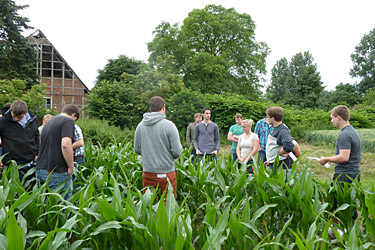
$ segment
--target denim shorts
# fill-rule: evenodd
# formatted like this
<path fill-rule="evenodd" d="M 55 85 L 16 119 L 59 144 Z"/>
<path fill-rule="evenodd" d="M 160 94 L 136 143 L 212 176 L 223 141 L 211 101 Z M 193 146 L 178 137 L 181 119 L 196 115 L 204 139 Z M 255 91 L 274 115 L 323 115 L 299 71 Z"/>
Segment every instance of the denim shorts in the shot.
<path fill-rule="evenodd" d="M 67 172 L 55 172 L 47 173 L 49 172 L 45 169 L 37 169 L 36 172 L 36 178 L 38 183 L 40 184 L 44 184 L 49 176 L 48 184 L 47 184 L 51 191 L 55 190 L 60 184 L 65 182 L 64 186 L 60 192 L 61 194 L 65 192 L 68 188 L 68 191 L 66 195 L 65 194 L 65 199 L 68 199 L 72 194 L 72 188 L 73 190 L 72 183 L 72 179 L 70 175 L 69 177 Z"/>

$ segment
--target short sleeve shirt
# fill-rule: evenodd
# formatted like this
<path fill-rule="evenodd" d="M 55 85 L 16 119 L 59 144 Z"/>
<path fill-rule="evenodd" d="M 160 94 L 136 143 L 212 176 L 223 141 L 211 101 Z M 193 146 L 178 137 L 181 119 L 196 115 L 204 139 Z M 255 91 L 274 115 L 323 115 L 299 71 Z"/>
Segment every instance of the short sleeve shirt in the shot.
<path fill-rule="evenodd" d="M 244 133 L 243 132 L 242 126 L 240 127 L 236 124 L 234 125 L 233 124 L 230 128 L 230 130 L 228 131 L 233 133 L 233 135 L 238 136 L 239 136 Z M 237 148 L 237 144 L 239 143 L 236 142 L 232 142 L 232 149 L 236 149 Z"/>
<path fill-rule="evenodd" d="M 37 162 L 37 169 L 45 169 L 57 172 L 67 172 L 68 166 L 63 156 L 61 147 L 62 143 L 62 138 L 69 137 L 73 142 L 74 136 L 74 121 L 70 118 L 63 115 L 58 115 L 52 119 L 44 126 L 41 140 L 41 144 Z"/>
<path fill-rule="evenodd" d="M 349 160 L 344 163 L 335 163 L 335 173 L 360 174 L 361 152 L 361 141 L 359 136 L 357 132 L 352 125 L 348 125 L 342 129 L 338 137 L 336 144 L 336 155 L 339 155 L 339 151 L 343 149 L 349 149 L 350 153 Z"/>

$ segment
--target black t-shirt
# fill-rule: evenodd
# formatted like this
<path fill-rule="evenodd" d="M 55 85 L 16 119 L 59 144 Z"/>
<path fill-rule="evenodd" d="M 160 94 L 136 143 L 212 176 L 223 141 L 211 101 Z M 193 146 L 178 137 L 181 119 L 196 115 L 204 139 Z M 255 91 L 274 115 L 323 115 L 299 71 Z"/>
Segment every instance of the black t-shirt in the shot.
<path fill-rule="evenodd" d="M 67 137 L 71 138 L 73 141 L 74 135 L 74 121 L 70 118 L 63 115 L 58 115 L 50 120 L 44 127 L 41 139 L 41 144 L 39 153 L 37 161 L 37 169 L 43 169 L 52 170 L 56 172 L 68 172 L 68 166 L 63 156 L 61 147 L 62 143 L 62 138 Z"/>

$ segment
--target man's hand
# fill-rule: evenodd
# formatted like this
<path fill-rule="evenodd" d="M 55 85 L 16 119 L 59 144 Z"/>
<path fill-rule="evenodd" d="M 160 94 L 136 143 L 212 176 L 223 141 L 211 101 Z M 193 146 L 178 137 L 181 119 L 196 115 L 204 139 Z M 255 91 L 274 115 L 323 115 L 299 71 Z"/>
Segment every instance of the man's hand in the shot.
<path fill-rule="evenodd" d="M 199 149 L 196 149 L 196 154 L 198 155 L 202 154 L 201 153 Z"/>
<path fill-rule="evenodd" d="M 0 163 L 0 169 L 3 169 L 3 164 L 1 160 Z"/>
<path fill-rule="evenodd" d="M 269 166 L 271 164 L 267 161 L 265 161 L 264 164 L 265 166 Z"/>
<path fill-rule="evenodd" d="M 212 153 L 213 155 L 217 155 L 218 151 L 216 150 L 215 149 Z"/>
<path fill-rule="evenodd" d="M 68 171 L 68 176 L 71 176 L 73 173 L 74 166 L 73 168 L 70 168 L 69 166 Z"/>
<path fill-rule="evenodd" d="M 323 157 L 318 160 L 318 162 L 322 165 L 326 165 L 324 164 L 329 163 L 329 161 L 327 157 Z"/>

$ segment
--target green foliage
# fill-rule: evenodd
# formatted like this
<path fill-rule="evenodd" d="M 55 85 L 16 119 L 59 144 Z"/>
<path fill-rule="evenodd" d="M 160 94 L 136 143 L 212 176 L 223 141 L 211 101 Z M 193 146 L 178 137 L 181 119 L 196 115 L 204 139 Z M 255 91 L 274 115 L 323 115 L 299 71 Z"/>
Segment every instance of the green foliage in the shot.
<path fill-rule="evenodd" d="M 124 55 L 120 55 L 117 59 L 109 59 L 107 63 L 103 69 L 99 69 L 97 78 L 96 83 L 97 85 L 101 85 L 101 82 L 104 81 L 111 82 L 115 82 L 115 81 L 119 82 L 124 80 L 122 76 L 125 73 L 132 75 L 136 75 L 140 72 L 141 68 L 145 63 L 141 61 L 131 58 L 128 57 Z"/>
<path fill-rule="evenodd" d="M 26 81 L 28 88 L 37 83 L 38 75 L 34 69 L 34 65 L 37 59 L 33 49 L 28 43 L 26 38 L 21 34 L 23 30 L 30 29 L 28 25 L 29 19 L 22 17 L 18 14 L 19 11 L 24 9 L 29 6 L 20 6 L 16 5 L 15 1 L 5 0 L 1 0 L 0 3 L 0 49 L 0 79 L 21 79 Z"/>
<path fill-rule="evenodd" d="M 360 77 L 361 81 L 359 84 L 359 90 L 364 94 L 368 90 L 375 87 L 375 28 L 368 33 L 364 35 L 361 40 L 359 44 L 355 48 L 355 52 L 351 54 L 351 59 L 353 63 L 353 68 L 349 70 L 352 77 Z"/>
<path fill-rule="evenodd" d="M 139 110 L 139 112 L 144 113 L 149 111 L 149 103 L 150 99 L 154 96 L 160 96 L 166 100 L 175 94 L 185 89 L 182 77 L 180 75 L 173 73 L 173 70 L 170 66 L 167 61 L 162 62 L 160 67 L 156 69 L 152 68 L 145 68 L 136 76 L 132 85 L 134 89 L 135 93 L 138 93 L 135 97 L 135 108 Z"/>
<path fill-rule="evenodd" d="M 96 86 L 90 93 L 89 103 L 87 107 L 87 113 L 88 115 L 102 120 L 106 120 L 109 124 L 123 128 L 126 127 L 130 128 L 134 127 L 141 118 L 141 114 L 134 108 L 135 98 L 135 93 L 133 88 L 129 84 L 122 81 L 120 82 L 115 81 L 113 82 L 104 81 L 100 83 L 102 84 Z"/>
<path fill-rule="evenodd" d="M 109 125 L 108 121 L 96 119 L 91 118 L 89 119 L 80 119 L 75 122 L 79 125 L 83 132 L 85 142 L 87 143 L 89 142 L 96 145 L 100 145 L 105 146 L 112 143 L 116 144 L 116 142 L 122 142 L 128 139 L 133 139 L 134 135 L 134 131 L 126 129 L 122 129 L 118 127 Z"/>
<path fill-rule="evenodd" d="M 164 22 L 155 29 L 153 42 L 148 43 L 148 48 L 151 53 L 149 60 L 153 65 L 158 65 L 156 59 L 160 56 L 164 58 L 169 56 L 173 56 L 174 60 L 175 71 L 184 75 L 184 82 L 186 86 L 204 93 L 216 93 L 229 92 L 240 93 L 252 99 L 256 99 L 259 94 L 258 85 L 266 71 L 265 63 L 265 59 L 269 52 L 268 46 L 264 43 L 255 41 L 255 24 L 249 14 L 241 14 L 232 9 L 226 9 L 221 6 L 212 5 L 208 5 L 202 9 L 194 9 L 184 20 L 183 24 L 180 29 L 177 24 L 172 25 L 168 23 Z"/>
<path fill-rule="evenodd" d="M 292 105 L 301 108 L 305 108 L 318 107 L 319 105 L 318 101 L 321 93 L 324 89 L 320 74 L 317 70 L 317 66 L 314 62 L 312 55 L 307 51 L 303 53 L 298 53 L 292 57 L 292 58 L 289 64 L 285 58 L 280 59 L 273 68 L 272 71 L 271 83 L 267 90 L 267 94 L 273 102 L 279 102 L 288 105 Z"/>
<path fill-rule="evenodd" d="M 370 106 L 371 106 L 375 107 L 375 88 L 371 88 L 367 90 L 365 95 L 364 95 L 362 99 L 363 105 Z"/>
<path fill-rule="evenodd" d="M 134 153 L 131 143 L 125 141 L 100 147 L 90 144 L 86 148 L 87 164 L 75 172 L 76 185 L 70 200 L 65 200 L 58 190 L 49 190 L 46 184 L 31 187 L 19 180 L 17 166 L 5 167 L 0 182 L 0 202 L 1 206 L 0 221 L 0 245 L 13 249 L 194 249 L 357 249 L 361 243 L 364 249 L 374 248 L 375 210 L 375 189 L 365 190 L 359 182 L 342 190 L 336 182 L 331 185 L 320 185 L 314 178 L 309 166 L 295 163 L 286 182 L 283 168 L 276 168 L 272 171 L 262 165 L 254 164 L 254 174 L 248 174 L 245 166 L 239 169 L 231 160 L 219 159 L 218 164 L 206 160 L 193 164 L 187 150 L 176 160 L 177 178 L 177 201 L 170 191 L 167 196 L 153 189 L 143 190 L 141 157 Z M 353 227 L 350 216 L 346 216 L 339 227 L 344 233 L 344 240 L 333 242 L 327 232 L 333 218 L 343 214 L 350 214 L 354 208 L 359 209 L 359 216 Z M 339 206 L 334 212 L 330 210 L 335 195 Z M 24 185 L 29 187 L 31 191 L 26 191 Z"/>
<path fill-rule="evenodd" d="M 167 118 L 174 122 L 179 131 L 186 131 L 188 124 L 194 121 L 194 113 L 201 113 L 202 109 L 208 106 L 208 104 L 204 95 L 197 91 L 194 91 L 190 89 L 186 89 L 177 93 L 170 98 L 167 102 L 166 106 Z M 186 138 L 184 136 L 180 138 Z"/>
<path fill-rule="evenodd" d="M 32 113 L 36 115 L 41 120 L 45 114 L 50 113 L 54 115 L 57 113 L 53 110 L 48 110 L 45 106 L 45 100 L 44 98 L 45 94 L 44 90 L 46 86 L 44 84 L 40 85 L 33 85 L 30 90 L 27 88 L 26 81 L 21 80 L 17 79 L 10 80 L 0 80 L 0 107 L 3 107 L 6 103 L 15 101 L 16 100 L 22 100 L 26 102 L 28 106 Z"/>

